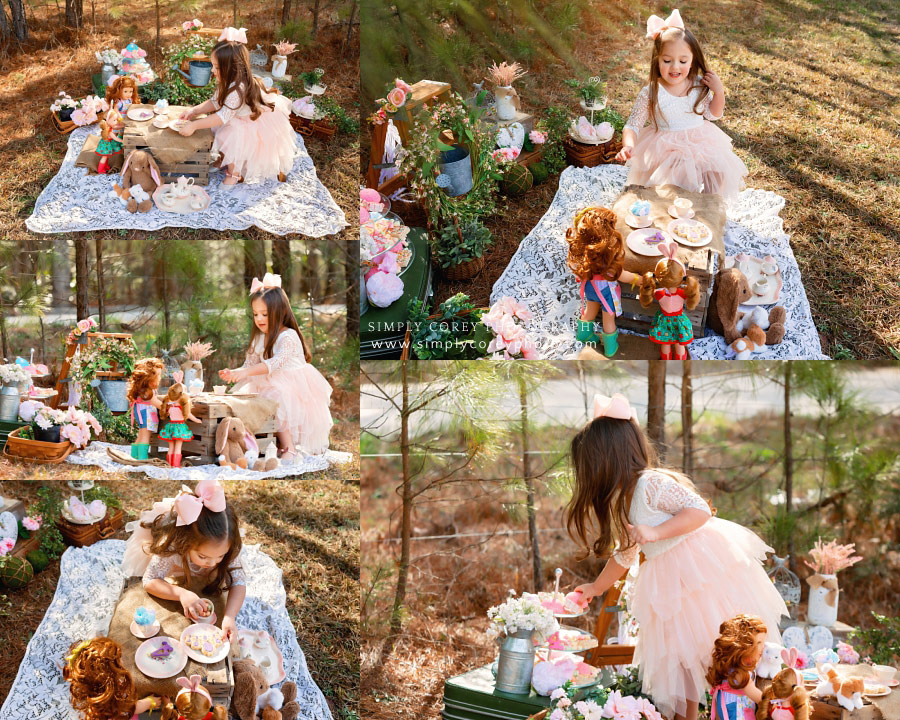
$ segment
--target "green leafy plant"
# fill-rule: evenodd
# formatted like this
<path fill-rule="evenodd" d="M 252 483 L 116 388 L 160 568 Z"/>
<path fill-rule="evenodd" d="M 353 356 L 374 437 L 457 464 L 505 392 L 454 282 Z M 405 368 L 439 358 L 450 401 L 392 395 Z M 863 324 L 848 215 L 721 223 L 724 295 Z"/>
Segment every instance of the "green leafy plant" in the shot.
<path fill-rule="evenodd" d="M 313 87 L 319 84 L 325 73 L 322 68 L 316 68 L 314 69 L 300 74 L 300 78 L 303 82 L 305 87 Z"/>
<path fill-rule="evenodd" d="M 574 79 L 566 80 L 565 84 L 574 90 L 577 96 L 588 106 L 592 105 L 597 100 L 606 97 L 607 88 L 606 82 L 597 77 L 591 77 L 583 80 Z"/>
<path fill-rule="evenodd" d="M 895 662 L 900 656 L 900 617 L 891 617 L 879 614 L 873 611 L 872 615 L 878 626 L 869 629 L 855 630 L 850 634 L 850 639 L 855 643 L 855 648 L 863 657 L 868 656 L 873 663 L 889 665 Z"/>
<path fill-rule="evenodd" d="M 137 428 L 132 425 L 129 414 L 115 416 L 104 403 L 100 402 L 95 388 L 90 388 L 92 412 L 102 428 L 105 441 L 116 444 L 131 444 L 137 439 Z"/>
<path fill-rule="evenodd" d="M 191 33 L 180 42 L 167 48 L 164 61 L 165 75 L 146 85 L 141 87 L 141 95 L 144 102 L 152 104 L 161 99 L 167 100 L 170 104 L 190 106 L 201 104 L 212 97 L 216 85 L 213 81 L 201 88 L 195 88 L 186 84 L 182 76 L 172 68 L 181 66 L 182 61 L 192 57 L 199 52 L 208 56 L 214 45 L 212 38 Z"/>
<path fill-rule="evenodd" d="M 117 338 L 99 338 L 81 350 L 75 357 L 71 365 L 70 374 L 86 387 L 94 380 L 98 372 L 110 371 L 115 367 L 129 377 L 133 372 L 138 352 L 133 340 L 122 341 Z"/>
<path fill-rule="evenodd" d="M 310 24 L 305 21 L 290 21 L 278 28 L 277 35 L 278 40 L 286 40 L 297 44 L 297 49 L 302 50 L 307 48 L 311 45 L 313 41 Z"/>
<path fill-rule="evenodd" d="M 492 233 L 479 221 L 474 219 L 469 222 L 448 224 L 435 239 L 432 245 L 434 256 L 441 267 L 446 269 L 480 258 L 493 241 Z"/>
<path fill-rule="evenodd" d="M 539 121 L 539 129 L 547 133 L 547 140 L 544 145 L 544 152 L 543 163 L 549 174 L 555 174 L 560 172 L 565 168 L 567 163 L 565 154 L 564 141 L 567 136 L 570 119 L 566 110 L 555 106 L 551 106 L 545 109 L 543 118 Z"/>
<path fill-rule="evenodd" d="M 313 102 L 325 115 L 333 120 L 337 126 L 339 132 L 343 134 L 354 135 L 358 135 L 360 127 L 358 119 L 349 114 L 337 101 L 332 98 L 323 95 L 314 97 Z"/>
<path fill-rule="evenodd" d="M 53 487 L 44 486 L 38 489 L 38 500 L 33 507 L 37 514 L 41 516 L 43 521 L 40 531 L 40 549 L 51 559 L 58 558 L 65 549 L 65 542 L 55 523 L 55 519 L 59 516 L 62 500 L 61 492 Z"/>
<path fill-rule="evenodd" d="M 480 321 L 483 311 L 472 304 L 466 294 L 459 293 L 439 305 L 433 317 L 429 316 L 426 303 L 415 299 L 411 300 L 408 309 L 408 322 L 411 335 L 411 348 L 418 359 L 475 359 L 486 355 L 487 342 L 476 340 L 476 329 L 484 326 Z"/>

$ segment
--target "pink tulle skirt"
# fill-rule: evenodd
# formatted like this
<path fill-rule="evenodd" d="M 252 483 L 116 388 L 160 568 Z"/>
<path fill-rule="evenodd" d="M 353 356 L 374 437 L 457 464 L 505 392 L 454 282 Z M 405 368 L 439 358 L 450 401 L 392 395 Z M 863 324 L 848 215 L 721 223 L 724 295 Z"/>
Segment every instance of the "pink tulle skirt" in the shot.
<path fill-rule="evenodd" d="M 763 569 L 766 553 L 773 551 L 755 533 L 739 525 L 719 518 L 711 518 L 703 527 L 663 554 L 647 560 L 640 566 L 630 607 L 640 626 L 634 662 L 639 664 L 644 693 L 649 695 L 660 712 L 669 717 L 686 712 L 686 701 L 704 702 L 708 686 L 705 677 L 721 622 L 742 613 L 757 615 L 766 623 L 769 641 L 780 641 L 778 618 L 788 613 L 785 603 Z"/>
<path fill-rule="evenodd" d="M 744 178 L 749 174 L 746 167 L 733 151 L 731 138 L 711 122 L 705 120 L 702 125 L 693 129 L 677 131 L 660 131 L 648 126 L 640 132 L 633 151 L 627 183 L 648 186 L 674 184 L 689 191 L 717 194 L 729 201 L 736 199 L 737 195 L 744 186 Z"/>
<path fill-rule="evenodd" d="M 299 368 L 273 371 L 264 376 L 252 376 L 239 384 L 240 391 L 257 392 L 260 396 L 277 400 L 276 432 L 289 432 L 295 444 L 309 454 L 320 454 L 329 448 L 329 435 L 333 422 L 329 408 L 332 387 L 319 371 L 311 365 L 307 364 Z"/>
<path fill-rule="evenodd" d="M 279 173 L 288 174 L 293 166 L 296 154 L 296 137 L 283 102 L 278 102 L 280 96 L 276 99 L 275 110 L 266 110 L 254 121 L 249 116 L 236 117 L 214 130 L 213 150 L 222 154 L 222 167 L 234 165 L 234 172 L 241 175 L 246 182 L 257 182 L 277 177 Z"/>

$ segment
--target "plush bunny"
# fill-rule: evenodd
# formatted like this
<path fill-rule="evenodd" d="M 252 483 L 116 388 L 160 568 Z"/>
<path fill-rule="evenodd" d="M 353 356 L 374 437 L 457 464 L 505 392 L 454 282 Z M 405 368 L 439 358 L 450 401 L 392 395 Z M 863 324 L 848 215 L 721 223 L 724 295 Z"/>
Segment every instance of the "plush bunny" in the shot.
<path fill-rule="evenodd" d="M 233 661 L 234 681 L 234 693 L 232 703 L 233 710 L 241 720 L 296 720 L 300 707 L 296 699 L 296 685 L 290 681 L 283 683 L 281 689 L 270 688 L 262 671 L 251 658 Z"/>
<path fill-rule="evenodd" d="M 121 185 L 115 184 L 112 192 L 122 200 L 126 205 L 128 212 L 132 213 L 149 211 L 153 205 L 151 198 L 156 189 L 162 184 L 160 171 L 156 162 L 150 153 L 144 150 L 136 150 L 130 153 L 123 166 L 121 173 Z"/>
<path fill-rule="evenodd" d="M 736 267 L 722 269 L 717 275 L 710 301 L 708 320 L 709 327 L 719 334 L 724 335 L 727 344 L 731 344 L 743 335 L 748 326 L 746 320 L 739 329 L 738 324 L 746 314 L 739 311 L 739 305 L 753 297 L 745 275 Z M 780 343 L 784 338 L 786 313 L 782 306 L 774 306 L 765 316 L 766 326 L 760 325 L 761 329 L 765 330 L 765 344 L 770 345 Z M 758 312 L 765 313 L 760 307 L 751 314 L 751 319 L 762 320 Z"/>
<path fill-rule="evenodd" d="M 238 467 L 246 469 L 248 464 L 244 455 L 248 449 L 246 438 L 247 432 L 243 422 L 240 418 L 228 417 L 220 420 L 216 434 L 215 449 L 221 466 L 226 466 L 234 469 Z"/>
<path fill-rule="evenodd" d="M 761 700 L 757 707 L 756 714 L 757 720 L 809 720 L 811 712 L 808 693 L 804 688 L 802 682 L 802 676 L 792 667 L 787 667 L 776 674 L 771 685 L 763 691 Z"/>
<path fill-rule="evenodd" d="M 764 678 L 773 678 L 780 670 L 782 666 L 782 662 L 781 653 L 783 649 L 782 646 L 774 642 L 766 642 L 764 648 L 762 656 L 757 666 L 756 671 L 758 676 Z"/>

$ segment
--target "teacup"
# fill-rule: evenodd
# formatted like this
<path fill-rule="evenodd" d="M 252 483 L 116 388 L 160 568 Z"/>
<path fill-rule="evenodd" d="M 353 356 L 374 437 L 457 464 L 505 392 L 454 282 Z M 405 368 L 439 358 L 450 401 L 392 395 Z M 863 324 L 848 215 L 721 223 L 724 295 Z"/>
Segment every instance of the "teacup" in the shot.
<path fill-rule="evenodd" d="M 160 199 L 163 205 L 167 206 L 171 206 L 175 203 L 176 199 L 176 194 L 171 190 L 167 190 L 160 194 Z"/>
<path fill-rule="evenodd" d="M 872 667 L 876 679 L 881 683 L 887 685 L 892 682 L 897 672 L 897 669 L 891 666 L 885 665 L 873 665 Z"/>
<path fill-rule="evenodd" d="M 773 275 L 777 273 L 778 269 L 777 265 L 773 262 L 763 262 L 761 266 L 762 272 L 768 275 Z"/>
<path fill-rule="evenodd" d="M 181 176 L 176 180 L 175 192 L 178 197 L 188 197 L 191 193 L 191 187 L 194 182 L 194 177 L 189 177 Z"/>
<path fill-rule="evenodd" d="M 214 385 L 214 393 L 217 395 L 222 395 L 226 394 L 227 386 L 223 385 Z"/>
<path fill-rule="evenodd" d="M 764 277 L 760 277 L 753 285 L 753 290 L 756 295 L 761 296 L 765 295 L 769 288 L 769 284 L 768 279 Z"/>
<path fill-rule="evenodd" d="M 203 208 L 205 204 L 205 200 L 200 194 L 192 196 L 190 204 L 194 210 L 199 210 Z"/>
<path fill-rule="evenodd" d="M 261 669 L 265 672 L 271 668 L 272 663 L 271 659 L 267 656 L 265 656 L 259 661 L 259 665 Z"/>
<path fill-rule="evenodd" d="M 673 204 L 680 218 L 690 215 L 693 203 L 690 199 L 677 197 L 674 201 Z"/>

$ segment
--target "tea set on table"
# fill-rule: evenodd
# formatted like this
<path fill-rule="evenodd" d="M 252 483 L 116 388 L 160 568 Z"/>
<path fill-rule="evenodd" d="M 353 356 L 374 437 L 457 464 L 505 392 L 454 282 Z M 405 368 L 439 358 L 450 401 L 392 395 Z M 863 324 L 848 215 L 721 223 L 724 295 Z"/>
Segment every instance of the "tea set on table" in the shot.
<path fill-rule="evenodd" d="M 155 203 L 161 211 L 181 213 L 200 212 L 206 209 L 210 203 L 210 198 L 202 187 L 194 185 L 194 177 L 179 176 L 175 183 L 168 183 L 160 186 L 153 196 Z"/>

